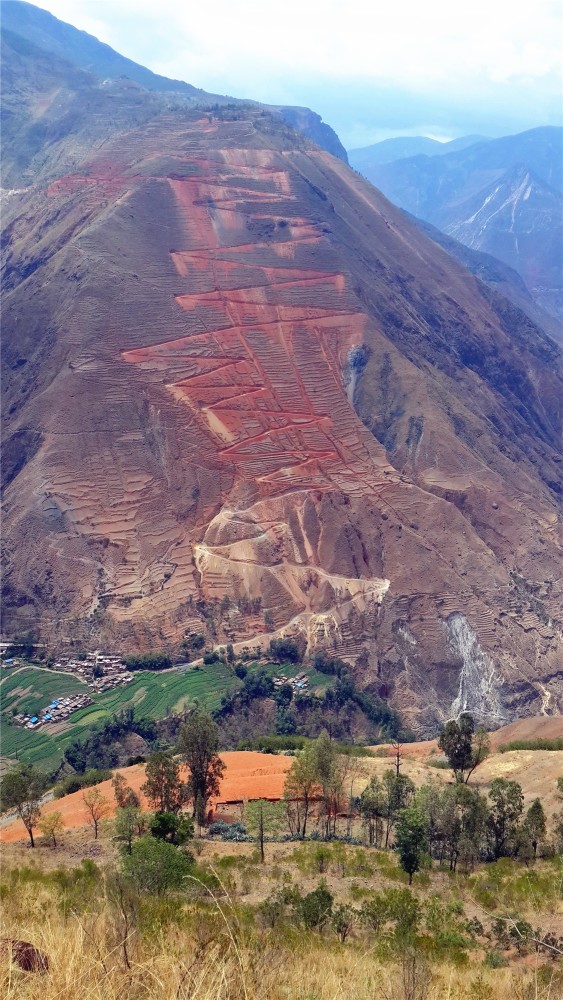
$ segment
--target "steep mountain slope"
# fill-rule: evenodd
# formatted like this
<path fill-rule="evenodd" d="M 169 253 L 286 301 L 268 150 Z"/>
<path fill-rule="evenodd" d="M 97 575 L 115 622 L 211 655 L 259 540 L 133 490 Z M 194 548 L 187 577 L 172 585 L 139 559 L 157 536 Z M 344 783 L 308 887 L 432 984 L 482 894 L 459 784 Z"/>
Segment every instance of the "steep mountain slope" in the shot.
<path fill-rule="evenodd" d="M 462 136 L 444 143 L 426 136 L 398 137 L 390 138 L 368 146 L 349 150 L 349 161 L 351 166 L 370 179 L 370 170 L 378 165 L 420 155 L 434 156 L 443 155 L 464 149 L 470 146 L 488 141 L 486 137 L 478 135 Z"/>
<path fill-rule="evenodd" d="M 418 156 L 372 167 L 362 172 L 396 204 L 416 216 L 433 224 L 469 247 L 489 253 L 518 271 L 538 305 L 560 320 L 563 316 L 563 279 L 561 265 L 563 257 L 563 128 L 545 127 L 471 146 L 464 150 L 438 157 Z"/>
<path fill-rule="evenodd" d="M 63 22 L 46 11 L 22 0 L 2 0 L 1 21 L 3 31 L 8 32 L 12 43 L 18 38 L 16 45 L 20 50 L 24 41 L 45 55 L 54 56 L 56 62 L 63 60 L 106 83 L 120 79 L 138 84 L 146 91 L 169 95 L 175 94 L 196 103 L 233 104 L 249 103 L 222 95 L 210 94 L 183 81 L 170 79 L 159 75 L 123 56 L 98 39 Z M 333 129 L 321 120 L 320 116 L 308 108 L 283 106 L 277 107 L 267 106 L 269 111 L 279 115 L 292 126 L 323 148 L 347 162 L 347 153 Z"/>
<path fill-rule="evenodd" d="M 10 80 L 23 79 L 20 130 L 12 124 L 7 171 L 26 178 L 7 198 L 4 220 L 4 471 L 9 473 L 4 514 L 4 626 L 9 633 L 37 629 L 49 642 L 71 637 L 142 647 L 181 637 L 187 627 L 242 644 L 268 640 L 271 633 L 302 634 L 311 650 L 323 646 L 351 660 L 357 680 L 391 701 L 420 733 L 432 733 L 438 721 L 465 706 L 493 725 L 521 714 L 563 708 L 563 678 L 559 646 L 557 494 L 560 489 L 560 353 L 523 314 L 489 292 L 350 169 L 258 107 L 195 109 L 118 81 L 107 85 L 62 75 L 58 100 L 33 85 L 29 62 L 16 52 Z"/>
<path fill-rule="evenodd" d="M 457 260 L 482 282 L 496 292 L 505 297 L 525 313 L 531 321 L 559 343 L 563 345 L 563 330 L 561 322 L 541 308 L 534 300 L 525 283 L 517 271 L 490 254 L 469 247 L 448 235 L 436 227 L 405 212 L 404 214 L 430 239 L 436 243 Z"/>

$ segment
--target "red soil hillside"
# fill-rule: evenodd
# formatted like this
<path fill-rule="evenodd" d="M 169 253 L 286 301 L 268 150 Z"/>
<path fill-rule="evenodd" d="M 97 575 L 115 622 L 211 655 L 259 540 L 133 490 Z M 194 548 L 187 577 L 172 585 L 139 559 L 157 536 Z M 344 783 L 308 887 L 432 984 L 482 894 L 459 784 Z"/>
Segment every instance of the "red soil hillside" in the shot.
<path fill-rule="evenodd" d="M 257 108 L 201 112 L 159 105 L 156 96 L 94 87 L 90 97 L 99 114 L 86 113 L 88 84 L 65 90 L 70 109 L 61 128 L 56 102 L 41 111 L 51 141 L 31 161 L 5 209 L 4 352 L 6 382 L 4 627 L 15 634 L 35 627 L 49 644 L 72 640 L 128 648 L 154 648 L 207 628 L 212 617 L 217 642 L 266 643 L 273 634 L 302 634 L 310 653 L 323 646 L 350 661 L 357 683 L 391 702 L 420 735 L 432 735 L 441 721 L 465 707 L 493 726 L 522 715 L 563 709 L 557 516 L 560 385 L 557 348 L 516 311 L 491 295 L 358 175 Z M 39 100 L 29 97 L 29 121 L 35 123 Z"/>
<path fill-rule="evenodd" d="M 226 769 L 221 785 L 218 802 L 229 802 L 247 799 L 266 798 L 276 799 L 282 796 L 286 773 L 291 765 L 291 758 L 249 751 L 241 752 L 234 751 L 221 754 Z M 76 792 L 57 800 L 52 800 L 44 805 L 41 813 L 61 812 L 65 828 L 84 827 L 88 822 L 88 812 L 84 804 L 82 792 Z M 132 767 L 117 769 L 131 787 L 138 793 L 145 780 L 145 766 L 137 765 Z M 11 842 L 25 839 L 26 835 L 21 821 L 16 820 L 0 827 L 0 841 Z M 115 811 L 115 801 L 111 780 L 97 786 L 111 805 L 106 817 L 112 816 Z M 149 808 L 145 798 L 141 795 L 143 807 Z"/>

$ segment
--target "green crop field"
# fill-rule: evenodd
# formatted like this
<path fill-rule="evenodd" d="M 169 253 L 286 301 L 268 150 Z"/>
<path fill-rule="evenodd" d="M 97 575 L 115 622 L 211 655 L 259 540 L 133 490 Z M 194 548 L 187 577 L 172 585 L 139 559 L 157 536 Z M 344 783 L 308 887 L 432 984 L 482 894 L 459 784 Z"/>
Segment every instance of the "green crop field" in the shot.
<path fill-rule="evenodd" d="M 88 694 L 89 690 L 85 684 L 72 675 L 33 667 L 23 667 L 5 674 L 0 683 L 0 701 L 2 712 L 12 714 L 13 710 L 36 714 L 54 699 L 75 694 Z"/>
<path fill-rule="evenodd" d="M 12 707 L 36 712 L 55 698 L 73 693 L 88 693 L 89 689 L 74 677 L 34 667 L 26 668 L 3 679 L 0 686 L 3 713 L 0 752 L 3 758 L 17 758 L 49 770 L 56 768 L 68 743 L 74 739 L 84 737 L 91 726 L 123 709 L 132 707 L 137 715 L 158 719 L 197 702 L 211 711 L 218 706 L 223 694 L 239 682 L 223 664 L 218 663 L 198 670 L 153 672 L 139 671 L 131 683 L 94 697 L 94 703 L 74 713 L 66 722 L 64 732 L 59 725 L 54 733 L 48 725 L 35 732 L 8 724 Z"/>
<path fill-rule="evenodd" d="M 88 693 L 89 689 L 73 676 L 35 667 L 26 667 L 6 676 L 0 683 L 0 694 L 2 706 L 2 729 L 0 741 L 0 754 L 4 761 L 17 758 L 36 765 L 47 771 L 55 770 L 62 758 L 65 749 L 72 740 L 84 738 L 91 727 L 125 708 L 133 708 L 136 715 L 159 719 L 196 703 L 210 710 L 218 708 L 222 695 L 242 684 L 224 664 L 216 663 L 199 669 L 136 672 L 132 682 L 100 695 L 94 695 L 94 703 L 74 713 L 66 722 L 55 727 L 43 727 L 36 732 L 11 725 L 9 721 L 13 709 L 37 712 L 55 698 L 75 693 Z M 281 674 L 291 677 L 303 672 L 309 677 L 309 691 L 321 691 L 334 684 L 335 679 L 298 664 L 267 664 L 264 668 L 271 677 Z M 246 667 L 250 672 L 259 666 L 252 662 Z"/>

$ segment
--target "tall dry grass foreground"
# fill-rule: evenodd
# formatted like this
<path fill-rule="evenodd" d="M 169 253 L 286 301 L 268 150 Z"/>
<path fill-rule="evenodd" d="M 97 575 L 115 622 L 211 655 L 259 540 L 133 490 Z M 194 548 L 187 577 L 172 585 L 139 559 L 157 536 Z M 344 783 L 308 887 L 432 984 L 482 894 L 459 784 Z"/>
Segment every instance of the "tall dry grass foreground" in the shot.
<path fill-rule="evenodd" d="M 57 895 L 40 881 L 4 883 L 2 894 L 2 937 L 28 941 L 49 956 L 49 970 L 46 974 L 22 972 L 5 953 L 2 958 L 0 989 L 5 1000 L 176 1000 L 561 1000 L 563 993 L 561 972 L 537 956 L 529 956 L 530 964 L 514 970 L 486 970 L 476 965 L 460 969 L 441 964 L 434 967 L 410 953 L 385 963 L 378 959 L 373 948 L 350 940 L 343 945 L 321 935 L 290 928 L 274 932 L 257 930 L 246 909 L 233 906 L 226 895 L 207 904 L 200 900 L 186 903 L 177 899 L 142 900 L 133 906 L 113 890 L 101 902 L 89 907 L 87 888 Z"/>

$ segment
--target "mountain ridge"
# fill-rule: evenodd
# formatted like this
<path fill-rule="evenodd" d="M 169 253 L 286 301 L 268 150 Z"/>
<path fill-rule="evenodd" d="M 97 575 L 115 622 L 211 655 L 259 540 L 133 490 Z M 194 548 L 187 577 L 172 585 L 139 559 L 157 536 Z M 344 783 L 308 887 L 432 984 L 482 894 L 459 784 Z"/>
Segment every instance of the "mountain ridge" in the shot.
<path fill-rule="evenodd" d="M 558 348 L 506 300 L 494 297 L 360 176 L 257 105 L 189 107 L 117 80 L 106 88 L 88 78 L 66 79 L 63 105 L 44 100 L 43 83 L 35 93 L 16 57 L 7 102 L 21 103 L 20 79 L 28 105 L 5 153 L 13 178 L 30 129 L 35 144 L 25 188 L 6 198 L 4 264 L 4 440 L 14 477 L 5 490 L 3 602 L 7 630 L 33 630 L 55 645 L 69 638 L 137 649 L 180 640 L 187 629 L 206 632 L 215 643 L 266 644 L 276 635 L 299 636 L 310 652 L 323 647 L 347 658 L 355 679 L 392 703 L 418 733 L 431 733 L 450 712 L 466 708 L 492 724 L 543 709 L 548 684 L 554 710 L 563 705 L 563 680 L 558 661 L 559 603 L 557 590 L 560 393 Z M 38 106 L 43 129 L 32 131 Z"/>

